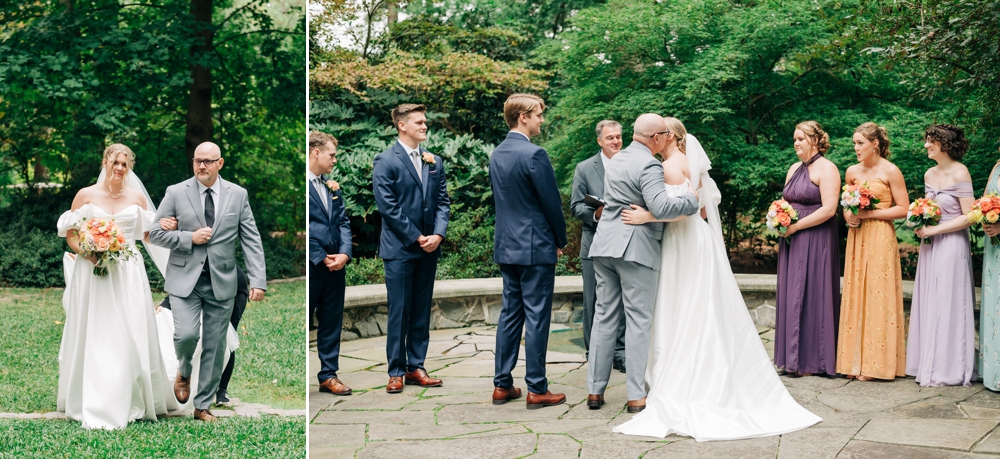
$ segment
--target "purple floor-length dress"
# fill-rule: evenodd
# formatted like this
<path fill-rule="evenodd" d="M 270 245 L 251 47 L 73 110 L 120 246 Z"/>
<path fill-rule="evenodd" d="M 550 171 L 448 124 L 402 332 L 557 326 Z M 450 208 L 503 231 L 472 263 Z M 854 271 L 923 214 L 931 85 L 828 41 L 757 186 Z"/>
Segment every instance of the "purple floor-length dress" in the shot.
<path fill-rule="evenodd" d="M 777 366 L 791 373 L 827 374 L 832 375 L 836 372 L 836 343 L 840 298 L 840 287 L 837 220 L 835 216 L 818 225 L 796 232 L 789 243 L 782 239 L 779 246 L 776 303 L 776 322 L 774 359 Z M 813 159 L 798 168 L 783 189 L 783 197 L 798 212 L 800 220 L 819 209 L 822 201 L 819 187 L 811 181 L 808 166 L 821 155 L 816 155 Z"/>
<path fill-rule="evenodd" d="M 974 304 L 975 298 L 972 272 L 969 231 L 964 229 L 931 237 L 931 244 L 921 243 L 911 308 L 907 352 L 906 374 L 915 376 L 921 386 L 969 385 L 973 375 L 975 357 L 974 340 Z M 939 191 L 925 183 L 926 197 L 937 201 L 942 213 L 939 225 L 955 218 L 965 218 L 959 201 L 959 197 L 974 197 L 972 183 L 960 182 Z"/>

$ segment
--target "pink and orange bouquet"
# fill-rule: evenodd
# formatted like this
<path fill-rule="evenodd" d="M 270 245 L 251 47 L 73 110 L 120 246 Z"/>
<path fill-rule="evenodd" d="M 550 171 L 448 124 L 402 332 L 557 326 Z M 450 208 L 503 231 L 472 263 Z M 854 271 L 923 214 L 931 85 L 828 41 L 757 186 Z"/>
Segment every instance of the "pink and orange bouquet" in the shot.
<path fill-rule="evenodd" d="M 967 216 L 969 222 L 975 225 L 990 224 L 997 223 L 1000 218 L 1000 197 L 997 193 L 991 192 L 974 202 L 972 209 Z M 995 236 L 991 238 L 992 245 L 1000 245 L 1000 236 Z"/>
<path fill-rule="evenodd" d="M 936 201 L 932 199 L 922 198 L 918 198 L 910 204 L 906 218 L 906 224 L 911 227 L 918 228 L 926 226 L 936 226 L 941 218 L 941 211 Z M 930 238 L 923 238 L 922 243 L 931 244 Z"/>
<path fill-rule="evenodd" d="M 781 235 L 784 236 L 789 226 L 798 220 L 798 215 L 796 210 L 785 200 L 776 200 L 770 205 L 767 213 L 765 222 L 768 229 L 777 232 Z M 789 237 L 785 240 L 790 242 Z"/>
<path fill-rule="evenodd" d="M 880 200 L 875 197 L 871 189 L 868 187 L 867 182 L 861 184 L 849 185 L 843 185 L 840 205 L 855 215 L 861 210 L 873 210 Z"/>
<path fill-rule="evenodd" d="M 123 231 L 119 229 L 112 219 L 93 218 L 89 220 L 85 218 L 82 223 L 78 233 L 80 247 L 83 251 L 80 255 L 85 256 L 95 255 L 97 262 L 92 273 L 97 276 L 106 276 L 111 265 L 123 262 L 132 258 L 134 254 L 129 245 Z"/>

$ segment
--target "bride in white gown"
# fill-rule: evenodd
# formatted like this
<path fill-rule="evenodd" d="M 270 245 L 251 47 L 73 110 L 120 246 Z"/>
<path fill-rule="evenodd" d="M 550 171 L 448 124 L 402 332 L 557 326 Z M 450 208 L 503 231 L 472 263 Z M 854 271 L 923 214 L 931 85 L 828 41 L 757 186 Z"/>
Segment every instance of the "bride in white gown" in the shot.
<path fill-rule="evenodd" d="M 673 196 L 688 192 L 689 182 L 697 189 L 708 219 L 683 217 L 670 224 L 664 232 L 661 249 L 661 264 L 651 334 L 649 358 L 645 380 L 649 389 L 644 410 L 613 430 L 628 435 L 664 437 L 672 433 L 694 437 L 697 441 L 728 440 L 779 435 L 808 427 L 822 420 L 800 406 L 790 395 L 779 378 L 762 344 L 732 272 L 723 241 L 718 210 L 721 195 L 708 173 L 710 162 L 697 140 L 687 132 L 676 118 L 665 118 L 673 135 L 665 149 L 664 174 L 668 193 Z M 622 213 L 626 223 L 639 224 L 653 220 L 652 215 L 640 208 Z"/>
<path fill-rule="evenodd" d="M 173 319 L 169 310 L 154 308 L 147 275 L 141 254 L 134 244 L 138 240 L 144 240 L 144 247 L 161 272 L 170 253 L 149 243 L 146 234 L 154 223 L 155 208 L 140 179 L 131 171 L 135 154 L 125 145 L 113 144 L 104 151 L 104 167 L 97 184 L 80 190 L 74 200 L 71 210 L 64 213 L 57 223 L 59 237 L 66 237 L 71 249 L 79 254 L 80 249 L 75 237 L 84 219 L 109 218 L 123 231 L 136 256 L 111 268 L 106 276 L 93 275 L 93 260 L 68 254 L 63 257 L 66 282 L 63 304 L 66 316 L 59 355 L 57 409 L 71 419 L 81 421 L 83 428 L 122 429 L 132 420 L 152 420 L 171 411 L 189 409 L 192 402 L 180 405 L 174 396 L 173 387 L 177 366 L 173 343 Z M 238 345 L 231 327 L 228 340 L 232 349 Z M 198 369 L 196 364 L 191 379 L 195 384 Z"/>

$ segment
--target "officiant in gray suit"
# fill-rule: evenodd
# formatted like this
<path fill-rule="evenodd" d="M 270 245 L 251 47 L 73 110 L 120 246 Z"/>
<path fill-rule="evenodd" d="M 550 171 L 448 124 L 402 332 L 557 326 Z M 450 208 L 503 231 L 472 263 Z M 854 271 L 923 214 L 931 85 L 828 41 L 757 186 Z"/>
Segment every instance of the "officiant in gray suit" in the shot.
<path fill-rule="evenodd" d="M 148 234 L 153 244 L 171 249 L 163 287 L 170 296 L 175 325 L 174 343 L 179 366 L 174 392 L 179 402 L 186 403 L 191 394 L 190 381 L 193 355 L 200 335 L 203 339 L 197 391 L 194 396 L 194 418 L 205 421 L 216 421 L 209 408 L 215 398 L 223 370 L 226 334 L 232 314 L 238 284 L 235 252 L 237 238 L 243 250 L 250 291 L 249 298 L 255 301 L 263 299 L 266 290 L 265 263 L 262 242 L 250 207 L 246 189 L 220 178 L 219 173 L 224 163 L 219 146 L 206 141 L 195 149 L 193 161 L 194 177 L 168 188 L 156 214 L 156 219 L 175 218 L 179 227 L 174 231 L 165 231 L 156 223 Z"/>
<path fill-rule="evenodd" d="M 633 204 L 646 208 L 659 221 L 697 213 L 700 208 L 695 190 L 677 197 L 668 196 L 664 179 L 663 166 L 653 155 L 662 151 L 666 145 L 669 132 L 665 119 L 655 114 L 643 114 L 634 123 L 632 144 L 615 155 L 605 168 L 605 206 L 589 252 L 594 261 L 597 283 L 596 313 L 593 324 L 588 363 L 588 408 L 599 409 L 604 403 L 604 393 L 610 377 L 614 347 L 621 315 L 626 317 L 626 354 L 629 367 L 626 380 L 629 413 L 635 413 L 644 410 L 646 393 L 644 382 L 648 354 L 653 307 L 657 290 L 662 235 L 665 223 L 653 222 L 642 225 L 626 225 L 621 218 L 621 211 Z"/>
<path fill-rule="evenodd" d="M 604 195 L 604 179 L 606 163 L 622 149 L 622 139 L 621 124 L 612 120 L 603 120 L 596 124 L 597 143 L 602 148 L 597 154 L 579 163 L 576 167 L 572 185 L 570 210 L 573 216 L 582 222 L 580 255 L 583 275 L 583 334 L 584 344 L 589 356 L 590 338 L 595 310 L 596 290 L 596 276 L 592 259 L 589 254 L 592 241 L 604 207 L 587 205 L 585 198 L 586 194 L 602 200 Z M 625 373 L 625 318 L 622 314 L 614 353 L 613 368 Z"/>

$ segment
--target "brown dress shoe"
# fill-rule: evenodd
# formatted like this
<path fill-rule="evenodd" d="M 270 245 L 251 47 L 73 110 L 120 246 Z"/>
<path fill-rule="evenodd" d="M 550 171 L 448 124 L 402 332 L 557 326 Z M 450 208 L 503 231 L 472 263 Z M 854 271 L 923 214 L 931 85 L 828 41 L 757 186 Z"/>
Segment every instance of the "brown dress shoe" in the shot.
<path fill-rule="evenodd" d="M 588 394 L 587 403 L 588 408 L 594 410 L 599 409 L 605 404 L 604 395 L 602 394 Z"/>
<path fill-rule="evenodd" d="M 529 391 L 526 400 L 526 405 L 528 410 L 539 409 L 546 406 L 552 406 L 561 404 L 565 402 L 566 398 L 564 394 L 554 394 L 548 391 L 544 394 L 537 394 Z"/>
<path fill-rule="evenodd" d="M 215 422 L 219 419 L 216 417 L 208 410 L 195 409 L 194 414 L 194 418 L 198 420 L 209 422 Z"/>
<path fill-rule="evenodd" d="M 330 378 L 320 384 L 319 391 L 331 393 L 335 395 L 344 396 L 352 394 L 352 389 L 345 385 L 337 378 Z"/>
<path fill-rule="evenodd" d="M 405 374 L 405 385 L 419 385 L 423 387 L 438 387 L 442 385 L 442 379 L 431 378 L 424 369 L 418 369 Z"/>
<path fill-rule="evenodd" d="M 507 389 L 496 387 L 492 395 L 493 405 L 501 405 L 506 403 L 507 401 L 517 399 L 521 397 L 521 389 L 514 387 Z"/>
<path fill-rule="evenodd" d="M 627 413 L 636 413 L 640 412 L 644 410 L 646 406 L 646 398 L 638 400 L 629 400 L 627 403 Z"/>
<path fill-rule="evenodd" d="M 179 370 L 175 379 L 174 388 L 175 397 L 179 403 L 183 404 L 187 402 L 190 396 L 190 382 L 188 378 L 182 377 Z"/>
<path fill-rule="evenodd" d="M 399 393 L 403 391 L 403 377 L 391 377 L 386 387 L 386 393 Z"/>

